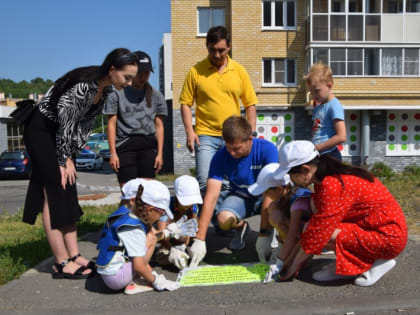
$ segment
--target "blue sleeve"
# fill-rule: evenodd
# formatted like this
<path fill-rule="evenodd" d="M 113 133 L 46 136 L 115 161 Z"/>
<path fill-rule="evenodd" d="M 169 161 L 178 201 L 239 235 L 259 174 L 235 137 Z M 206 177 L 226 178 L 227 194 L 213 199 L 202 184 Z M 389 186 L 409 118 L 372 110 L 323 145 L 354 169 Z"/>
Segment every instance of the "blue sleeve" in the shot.
<path fill-rule="evenodd" d="M 279 155 L 278 151 L 276 147 L 273 143 L 267 141 L 264 146 L 263 148 L 264 156 L 264 164 L 266 165 L 270 163 L 278 163 L 279 161 Z"/>
<path fill-rule="evenodd" d="M 340 102 L 336 99 L 337 100 L 333 103 L 331 105 L 329 110 L 330 110 L 331 119 L 333 120 L 337 119 L 342 120 L 346 119 L 344 117 L 344 110 Z"/>
<path fill-rule="evenodd" d="M 208 178 L 210 178 L 222 181 L 224 176 L 224 165 L 226 164 L 226 160 L 224 157 L 224 149 L 221 149 L 214 155 L 211 161 L 210 165 Z"/>

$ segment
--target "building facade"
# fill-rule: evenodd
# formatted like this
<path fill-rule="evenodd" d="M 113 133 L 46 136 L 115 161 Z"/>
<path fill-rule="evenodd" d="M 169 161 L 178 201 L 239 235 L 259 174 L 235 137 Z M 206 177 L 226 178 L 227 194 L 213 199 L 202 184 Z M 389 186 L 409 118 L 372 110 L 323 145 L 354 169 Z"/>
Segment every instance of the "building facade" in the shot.
<path fill-rule="evenodd" d="M 231 33 L 232 39 L 231 57 L 243 65 L 249 73 L 259 100 L 257 107 L 257 129 L 259 137 L 271 140 L 279 147 L 284 143 L 294 140 L 311 138 L 311 122 L 312 106 L 302 78 L 312 63 L 321 62 L 329 64 L 334 74 L 334 92 L 345 108 L 347 141 L 340 149 L 345 161 L 357 164 L 370 165 L 376 162 L 383 162 L 396 170 L 402 170 L 406 165 L 415 164 L 420 165 L 420 66 L 419 62 L 420 46 L 420 0 L 202 0 L 172 0 L 172 55 L 174 146 L 174 169 L 176 173 L 184 173 L 194 166 L 194 158 L 185 147 L 185 135 L 180 114 L 178 98 L 186 75 L 191 66 L 206 56 L 205 37 L 209 26 L 225 25 Z"/>

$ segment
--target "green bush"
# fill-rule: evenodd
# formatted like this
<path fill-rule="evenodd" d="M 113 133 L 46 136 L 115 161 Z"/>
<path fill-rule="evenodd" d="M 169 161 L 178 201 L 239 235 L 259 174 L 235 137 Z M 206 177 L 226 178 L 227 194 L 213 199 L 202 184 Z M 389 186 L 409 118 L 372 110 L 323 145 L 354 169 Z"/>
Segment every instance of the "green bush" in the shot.
<path fill-rule="evenodd" d="M 197 175 L 195 166 L 194 168 L 191 168 L 189 169 L 192 177 L 193 175 L 195 177 Z"/>
<path fill-rule="evenodd" d="M 404 168 L 404 173 L 411 175 L 420 175 L 420 166 L 414 165 L 410 165 Z"/>
<path fill-rule="evenodd" d="M 382 162 L 376 162 L 370 169 L 370 170 L 376 177 L 383 178 L 390 178 L 395 176 L 396 175 L 394 171 L 388 166 Z"/>

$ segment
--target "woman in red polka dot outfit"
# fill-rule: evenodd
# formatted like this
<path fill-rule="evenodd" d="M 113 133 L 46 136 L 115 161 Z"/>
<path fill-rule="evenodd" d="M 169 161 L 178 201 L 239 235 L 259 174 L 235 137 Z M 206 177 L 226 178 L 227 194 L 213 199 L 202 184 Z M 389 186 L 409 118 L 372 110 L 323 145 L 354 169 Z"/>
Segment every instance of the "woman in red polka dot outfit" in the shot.
<path fill-rule="evenodd" d="M 304 187 L 314 184 L 314 191 L 312 198 L 315 213 L 310 220 L 301 236 L 300 249 L 292 264 L 283 279 L 291 278 L 296 275 L 302 265 L 314 254 L 320 254 L 323 248 L 334 250 L 337 258 L 334 262 L 322 270 L 315 272 L 312 277 L 318 281 L 328 281 L 340 279 L 355 278 L 354 283 L 361 286 L 371 286 L 396 265 L 394 258 L 402 252 L 407 242 L 407 227 L 403 212 L 395 199 L 383 184 L 365 169 L 344 164 L 337 160 L 327 156 L 320 156 L 311 142 L 307 141 L 295 141 L 285 145 L 280 152 L 280 167 L 274 176 L 281 179 L 287 172 L 295 184 Z"/>

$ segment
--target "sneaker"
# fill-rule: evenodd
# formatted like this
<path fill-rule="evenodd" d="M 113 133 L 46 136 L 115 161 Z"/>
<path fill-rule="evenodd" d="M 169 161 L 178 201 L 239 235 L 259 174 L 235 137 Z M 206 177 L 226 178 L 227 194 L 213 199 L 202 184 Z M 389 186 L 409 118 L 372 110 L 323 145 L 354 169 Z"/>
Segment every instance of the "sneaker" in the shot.
<path fill-rule="evenodd" d="M 235 230 L 234 235 L 232 239 L 229 244 L 229 249 L 234 250 L 240 250 L 244 248 L 245 246 L 245 240 L 249 232 L 250 228 L 249 229 L 249 224 L 245 221 L 242 228 L 238 230 Z"/>
<path fill-rule="evenodd" d="M 336 274 L 336 261 L 334 261 L 320 270 L 313 273 L 312 278 L 317 281 L 323 282 L 324 281 L 330 281 L 348 279 L 353 279 L 357 276 L 353 276 Z"/>
<path fill-rule="evenodd" d="M 125 294 L 130 295 L 154 290 L 152 286 L 146 281 L 143 279 L 136 279 L 133 281 L 129 283 L 131 284 L 128 284 L 124 291 Z"/>

